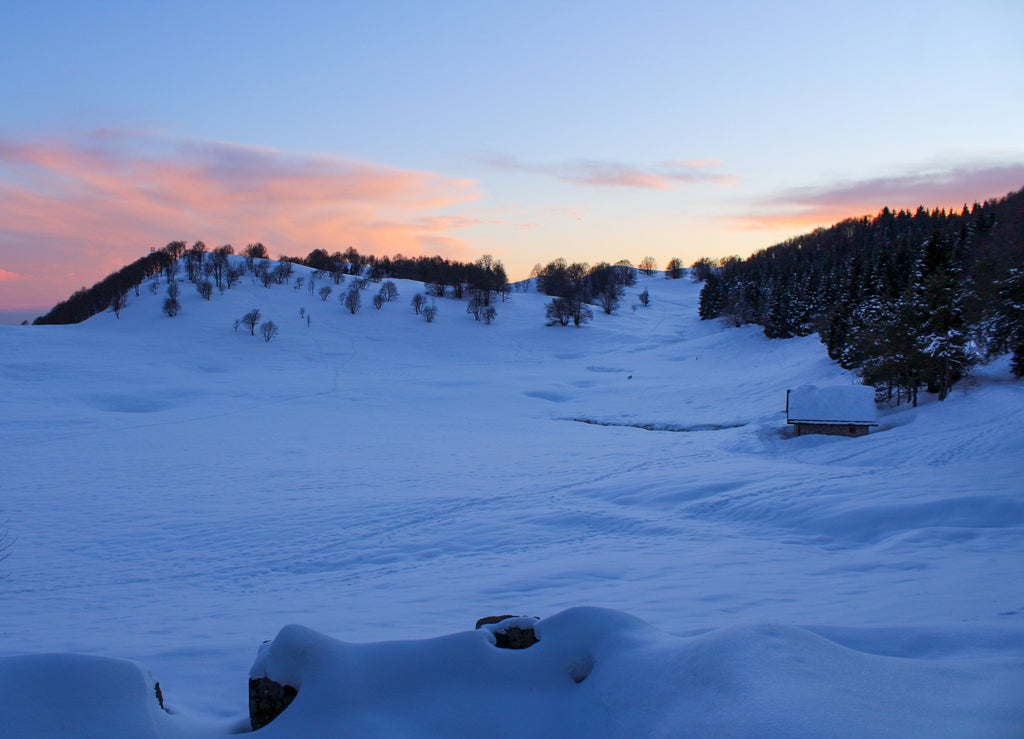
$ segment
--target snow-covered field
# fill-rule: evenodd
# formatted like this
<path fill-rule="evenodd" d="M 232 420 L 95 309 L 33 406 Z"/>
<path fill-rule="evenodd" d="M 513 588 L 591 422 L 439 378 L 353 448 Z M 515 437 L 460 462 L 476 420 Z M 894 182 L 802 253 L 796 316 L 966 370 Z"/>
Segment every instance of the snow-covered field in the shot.
<path fill-rule="evenodd" d="M 419 284 L 397 280 L 400 298 L 376 311 L 366 292 L 359 315 L 293 286 L 240 285 L 206 303 L 184 282 L 181 315 L 168 319 L 146 287 L 117 318 L 109 311 L 74 327 L 0 327 L 0 515 L 14 541 L 0 578 L 0 735 L 223 735 L 247 725 L 247 677 L 261 643 L 291 623 L 281 638 L 309 658 L 297 702 L 261 732 L 270 735 L 652 735 L 1021 736 L 1024 732 L 1024 389 L 1002 361 L 982 370 L 945 402 L 881 412 L 880 426 L 864 439 L 789 435 L 784 412 L 786 388 L 853 383 L 814 337 L 768 341 L 756 326 L 732 329 L 697 319 L 698 284 L 656 276 L 629 289 L 621 311 L 580 328 L 544 326 L 545 295 L 515 292 L 489 327 L 465 315 L 465 302 L 438 299 L 439 317 L 429 325 L 408 306 Z M 478 617 L 508 613 L 540 616 L 539 643 L 524 651 L 497 650 L 474 625 Z M 269 344 L 231 323 L 255 306 L 282 328 Z M 121 658 L 139 663 L 159 681 L 170 715 L 161 712 L 129 663 L 94 657 Z M 110 685 L 108 707 L 79 686 Z M 593 671 L 578 685 L 568 675 L 589 658 Z M 652 306 L 630 309 L 646 285 Z"/>

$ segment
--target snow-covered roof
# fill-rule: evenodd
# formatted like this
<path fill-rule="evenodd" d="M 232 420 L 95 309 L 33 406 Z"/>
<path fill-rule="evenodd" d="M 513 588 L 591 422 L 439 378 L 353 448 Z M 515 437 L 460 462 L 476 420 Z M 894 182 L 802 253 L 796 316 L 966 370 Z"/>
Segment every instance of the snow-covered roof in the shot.
<path fill-rule="evenodd" d="M 877 419 L 874 388 L 861 385 L 820 387 L 808 385 L 789 391 L 787 407 L 788 422 L 825 423 L 875 423 Z"/>

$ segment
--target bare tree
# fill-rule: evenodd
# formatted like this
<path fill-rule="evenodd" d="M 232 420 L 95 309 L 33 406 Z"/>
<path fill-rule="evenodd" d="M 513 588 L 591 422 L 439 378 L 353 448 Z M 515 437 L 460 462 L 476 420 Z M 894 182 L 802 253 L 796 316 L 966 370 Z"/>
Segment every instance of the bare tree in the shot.
<path fill-rule="evenodd" d="M 242 325 L 249 329 L 252 336 L 254 336 L 256 327 L 261 316 L 259 309 L 254 309 L 243 316 L 241 320 Z"/>
<path fill-rule="evenodd" d="M 117 318 L 119 319 L 119 315 L 121 311 L 127 305 L 127 297 L 126 293 L 120 292 L 113 295 L 111 299 L 111 307 Z"/>
<path fill-rule="evenodd" d="M 411 305 L 413 308 L 416 315 L 420 315 L 421 311 L 424 306 L 425 302 L 425 297 L 422 293 L 418 293 L 413 296 L 411 301 Z"/>
<path fill-rule="evenodd" d="M 279 330 L 276 324 L 272 321 L 267 321 L 260 325 L 261 333 L 265 341 L 269 343 L 278 333 Z"/>
<path fill-rule="evenodd" d="M 172 283 L 175 281 L 180 269 L 179 261 L 173 260 L 167 263 L 165 271 L 168 283 Z"/>
<path fill-rule="evenodd" d="M 485 307 L 484 301 L 479 294 L 474 294 L 468 302 L 466 312 L 474 316 L 474 320 L 479 321 L 481 320 L 483 311 Z"/>
<path fill-rule="evenodd" d="M 226 275 L 228 288 L 230 288 L 237 284 L 245 273 L 245 266 L 241 264 L 235 267 L 229 266 Z"/>
<path fill-rule="evenodd" d="M 655 258 L 651 256 L 646 256 L 639 262 L 639 269 L 645 273 L 648 276 L 652 275 L 657 265 Z"/>
<path fill-rule="evenodd" d="M 185 252 L 185 256 L 187 275 L 187 280 L 195 282 L 200 275 L 203 267 L 204 257 L 207 248 L 204 242 L 200 241 L 195 242 L 192 247 Z"/>
<path fill-rule="evenodd" d="M 398 289 L 394 282 L 390 280 L 385 280 L 380 289 L 380 293 L 386 302 L 393 302 L 399 295 Z"/>
<path fill-rule="evenodd" d="M 180 310 L 180 304 L 177 298 L 179 290 L 177 283 L 173 281 L 169 283 L 167 293 L 168 296 L 165 300 L 162 307 L 164 312 L 170 317 L 176 316 Z"/>
<path fill-rule="evenodd" d="M 424 306 L 421 311 L 425 321 L 429 323 L 434 321 L 437 315 L 438 310 L 436 304 L 432 304 Z"/>
<path fill-rule="evenodd" d="M 619 307 L 621 297 L 624 291 L 621 285 L 614 283 L 607 286 L 605 290 L 597 295 L 597 300 L 598 304 L 606 314 L 612 314 Z"/>
<path fill-rule="evenodd" d="M 268 258 L 269 254 L 265 246 L 260 242 L 248 244 L 243 251 L 247 268 L 252 272 L 256 259 L 264 260 Z"/>
<path fill-rule="evenodd" d="M 326 302 L 333 291 L 330 286 L 323 286 L 319 291 L 319 295 L 322 301 Z"/>
<path fill-rule="evenodd" d="M 373 297 L 372 301 L 374 306 L 378 310 L 380 310 L 386 301 L 382 293 L 379 290 Z"/>
<path fill-rule="evenodd" d="M 356 287 L 352 287 L 348 291 L 342 298 L 343 305 L 349 310 L 351 314 L 356 314 L 360 308 L 361 302 L 361 291 Z"/>
<path fill-rule="evenodd" d="M 643 291 L 637 296 L 640 302 L 644 307 L 648 307 L 650 303 L 650 297 L 648 289 L 645 287 Z"/>
<path fill-rule="evenodd" d="M 197 282 L 197 291 L 203 299 L 209 301 L 212 294 L 213 284 L 208 279 Z"/>

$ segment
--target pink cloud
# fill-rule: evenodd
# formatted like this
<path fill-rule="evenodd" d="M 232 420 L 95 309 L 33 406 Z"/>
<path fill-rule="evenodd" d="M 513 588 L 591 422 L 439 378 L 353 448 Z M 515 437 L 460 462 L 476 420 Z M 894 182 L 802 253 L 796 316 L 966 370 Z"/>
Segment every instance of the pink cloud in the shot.
<path fill-rule="evenodd" d="M 811 228 L 830 225 L 847 218 L 874 215 L 884 208 L 914 210 L 918 207 L 956 209 L 975 202 L 1005 195 L 1024 186 L 1024 162 L 1003 165 L 971 164 L 935 171 L 917 172 L 845 183 L 794 189 L 763 201 L 759 210 L 727 220 L 733 227 L 741 230 L 762 229 Z"/>
<path fill-rule="evenodd" d="M 177 239 L 202 239 L 211 244 L 262 241 L 275 253 L 303 255 L 317 247 L 332 251 L 354 246 L 365 253 L 417 255 L 444 247 L 452 257 L 467 252 L 470 247 L 453 233 L 476 223 L 472 218 L 435 213 L 477 198 L 476 183 L 423 171 L 407 170 L 330 156 L 291 155 L 276 150 L 216 142 L 172 142 L 151 133 L 104 131 L 76 140 L 0 141 L 0 259 L 24 277 L 17 296 L 0 296 L 4 306 L 60 300 L 77 287 L 94 282 L 155 246 Z M 54 263 L 62 265 L 63 278 L 55 275 Z"/>
<path fill-rule="evenodd" d="M 513 157 L 493 156 L 487 160 L 490 165 L 500 169 L 546 175 L 563 181 L 587 186 L 620 187 L 666 190 L 681 184 L 710 183 L 725 185 L 736 184 L 736 176 L 705 171 L 708 167 L 717 166 L 721 161 L 709 159 L 687 161 L 671 160 L 650 166 L 642 166 L 603 160 L 580 160 L 551 164 L 533 164 L 523 162 Z"/>
<path fill-rule="evenodd" d="M 10 272 L 0 269 L 0 282 L 7 281 L 17 280 L 20 276 L 18 274 Z"/>

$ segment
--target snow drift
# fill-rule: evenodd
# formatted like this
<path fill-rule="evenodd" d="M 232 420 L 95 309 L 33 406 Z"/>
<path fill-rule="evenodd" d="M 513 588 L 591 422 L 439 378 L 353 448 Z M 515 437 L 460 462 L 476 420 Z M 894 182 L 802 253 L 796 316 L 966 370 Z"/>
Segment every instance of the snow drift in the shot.
<path fill-rule="evenodd" d="M 269 737 L 330 736 L 390 737 L 485 736 L 569 737 L 704 736 L 1012 736 L 1024 719 L 1019 695 L 1005 688 L 1021 664 L 1003 660 L 930 661 L 873 655 L 847 648 L 805 629 L 779 625 L 735 626 L 688 638 L 672 637 L 625 613 L 581 606 L 539 621 L 533 626 L 540 641 L 525 649 L 500 649 L 488 628 L 429 639 L 360 644 L 339 641 L 302 626 L 287 626 L 261 648 L 249 675 L 297 688 L 297 694 L 286 710 L 256 733 Z M 161 710 L 152 680 L 142 668 L 126 661 L 68 655 L 48 655 L 0 659 L 0 685 L 6 725 L 26 736 L 103 736 L 164 737 L 218 734 L 211 727 L 198 733 L 194 723 Z"/>

